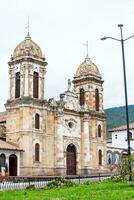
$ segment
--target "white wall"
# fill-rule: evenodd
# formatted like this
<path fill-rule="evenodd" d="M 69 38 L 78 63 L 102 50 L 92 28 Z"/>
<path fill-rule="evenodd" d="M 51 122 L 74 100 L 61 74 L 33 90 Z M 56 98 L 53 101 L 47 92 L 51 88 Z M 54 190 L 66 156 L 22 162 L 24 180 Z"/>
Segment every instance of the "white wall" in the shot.
<path fill-rule="evenodd" d="M 20 152 L 19 151 L 7 150 L 0 150 L 0 155 L 3 154 L 5 154 L 6 158 L 6 162 L 8 166 L 9 169 L 9 159 L 10 155 L 15 154 L 17 157 L 17 176 L 21 175 L 20 174 Z"/>
<path fill-rule="evenodd" d="M 125 130 L 122 131 L 112 132 L 112 145 L 110 146 L 114 147 L 123 148 L 127 148 L 127 144 L 128 146 L 127 141 L 127 131 Z M 130 130 L 131 133 L 132 131 L 132 140 L 130 140 L 130 144 L 131 148 L 133 148 L 134 150 L 134 130 Z M 117 135 L 117 140 L 116 138 Z"/>

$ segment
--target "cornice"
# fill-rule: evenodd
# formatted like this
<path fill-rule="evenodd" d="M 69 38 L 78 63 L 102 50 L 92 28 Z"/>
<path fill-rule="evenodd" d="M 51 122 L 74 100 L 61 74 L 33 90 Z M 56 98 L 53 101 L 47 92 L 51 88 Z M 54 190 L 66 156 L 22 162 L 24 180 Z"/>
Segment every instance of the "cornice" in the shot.
<path fill-rule="evenodd" d="M 43 58 L 36 58 L 32 56 L 20 56 L 22 57 L 18 57 L 12 60 L 12 59 L 8 62 L 9 66 L 22 62 L 33 62 L 34 64 L 34 62 L 42 65 L 45 66 L 48 64 L 45 60 L 45 58 L 41 57 Z"/>

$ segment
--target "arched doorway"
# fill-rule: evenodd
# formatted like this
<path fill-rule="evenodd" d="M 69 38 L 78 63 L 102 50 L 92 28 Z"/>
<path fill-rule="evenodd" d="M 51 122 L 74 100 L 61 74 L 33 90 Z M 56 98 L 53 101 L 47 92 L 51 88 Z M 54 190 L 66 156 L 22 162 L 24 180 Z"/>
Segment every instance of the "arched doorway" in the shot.
<path fill-rule="evenodd" d="M 9 176 L 17 176 L 17 156 L 14 154 L 13 154 L 9 156 Z"/>
<path fill-rule="evenodd" d="M 66 161 L 67 171 L 67 175 L 76 175 L 76 148 L 73 144 L 69 144 L 67 148 L 66 157 Z"/>

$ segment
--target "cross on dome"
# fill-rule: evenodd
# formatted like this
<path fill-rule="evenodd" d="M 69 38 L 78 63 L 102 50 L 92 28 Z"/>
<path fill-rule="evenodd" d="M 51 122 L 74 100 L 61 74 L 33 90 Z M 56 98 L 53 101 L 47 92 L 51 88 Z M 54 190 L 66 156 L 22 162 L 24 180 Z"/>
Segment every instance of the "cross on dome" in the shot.
<path fill-rule="evenodd" d="M 89 58 L 88 53 L 88 39 L 84 45 L 86 46 L 86 58 Z"/>
<path fill-rule="evenodd" d="M 26 27 L 25 27 L 27 30 L 27 34 L 25 38 L 26 39 L 31 39 L 29 31 L 30 27 L 29 22 L 29 16 L 28 18 L 28 22 Z"/>

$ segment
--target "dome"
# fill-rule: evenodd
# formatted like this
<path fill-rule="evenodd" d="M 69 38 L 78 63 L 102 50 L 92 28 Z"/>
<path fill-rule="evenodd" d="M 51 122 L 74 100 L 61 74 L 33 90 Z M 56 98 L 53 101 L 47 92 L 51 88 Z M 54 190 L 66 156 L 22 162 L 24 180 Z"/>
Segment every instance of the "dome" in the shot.
<path fill-rule="evenodd" d="M 14 58 L 24 56 L 31 56 L 38 57 L 42 57 L 42 53 L 41 49 L 36 43 L 32 41 L 30 35 L 29 37 L 29 33 L 28 32 L 27 36 L 26 36 L 24 41 L 23 41 L 18 45 L 17 46 L 14 51 L 13 54 L 12 58 L 13 57 Z"/>
<path fill-rule="evenodd" d="M 99 71 L 97 66 L 91 61 L 89 57 L 86 57 L 84 61 L 84 62 L 81 63 L 78 68 L 76 72 L 75 77 L 84 76 L 92 75 L 101 77 L 101 75 Z"/>

